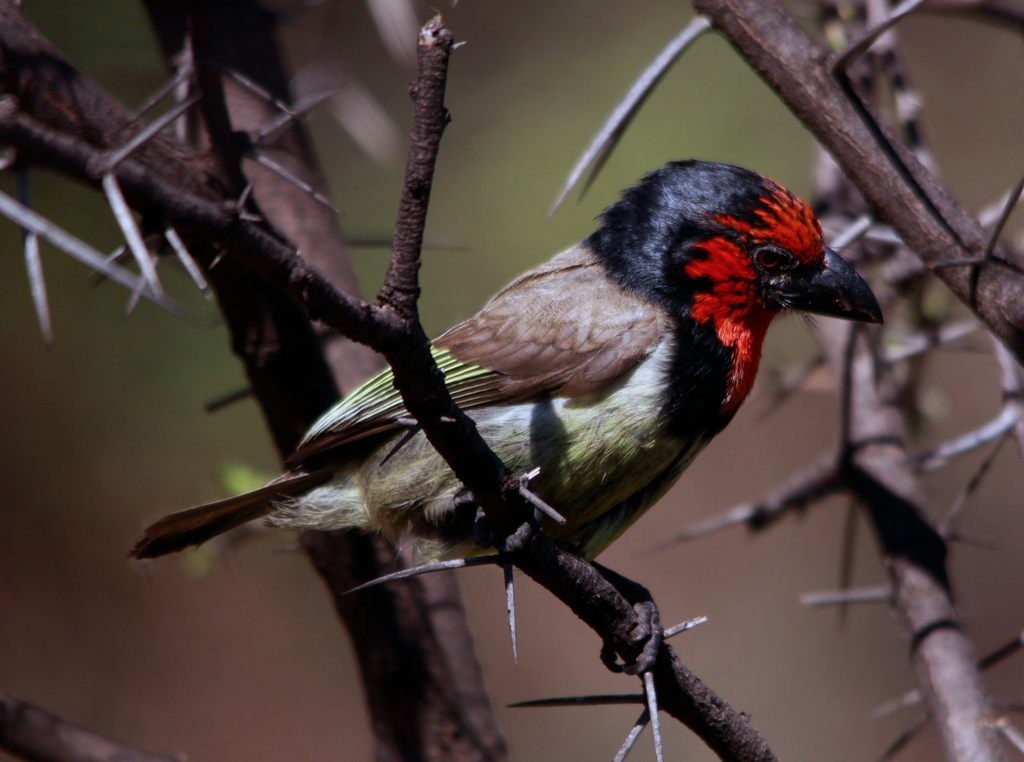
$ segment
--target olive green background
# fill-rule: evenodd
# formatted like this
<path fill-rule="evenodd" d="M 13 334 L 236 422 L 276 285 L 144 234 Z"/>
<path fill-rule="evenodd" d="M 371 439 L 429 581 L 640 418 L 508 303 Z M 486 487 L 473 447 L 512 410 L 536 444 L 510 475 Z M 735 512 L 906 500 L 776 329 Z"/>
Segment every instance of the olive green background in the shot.
<path fill-rule="evenodd" d="M 233 463 L 272 473 L 276 463 L 256 407 L 249 401 L 208 416 L 203 403 L 245 383 L 215 312 L 173 268 L 163 267 L 167 283 L 197 318 L 187 323 L 145 304 L 125 318 L 126 293 L 108 283 L 94 285 L 84 269 L 52 249 L 43 249 L 57 341 L 49 350 L 40 342 L 22 266 L 19 231 L 4 220 L 0 224 L 0 368 L 0 688 L 126 742 L 199 760 L 369 759 L 372 753 L 354 660 L 323 588 L 287 533 L 266 533 L 214 564 L 208 553 L 142 566 L 129 563 L 125 552 L 142 524 L 162 513 L 222 494 L 222 473 Z M 511 277 L 590 232 L 595 214 L 641 174 L 671 159 L 697 157 L 745 164 L 807 193 L 814 153 L 810 137 L 720 37 L 703 38 L 662 83 L 587 196 L 545 221 L 546 209 L 573 161 L 633 78 L 689 17 L 682 3 L 462 1 L 445 15 L 464 45 L 453 57 L 448 102 L 454 118 L 442 145 L 427 237 L 464 248 L 426 252 L 422 312 L 431 334 L 465 316 Z M 713 443 L 665 500 L 600 559 L 652 588 L 667 623 L 706 614 L 711 622 L 675 642 L 684 660 L 736 707 L 745 711 L 783 760 L 861 760 L 873 758 L 920 713 L 915 708 L 875 721 L 873 707 L 913 686 L 905 637 L 886 606 L 858 606 L 841 625 L 835 612 L 802 608 L 799 593 L 836 587 L 847 504 L 833 499 L 757 537 L 736 529 L 687 546 L 654 552 L 653 545 L 696 520 L 754 498 L 833 445 L 838 409 L 827 382 L 770 413 L 771 376 L 814 352 L 805 324 L 790 317 L 772 328 L 756 393 L 732 426 Z M 514 760 L 608 759 L 638 714 L 634 707 L 510 711 L 505 704 L 539 696 L 630 691 L 637 686 L 600 666 L 597 638 L 548 594 L 525 579 L 519 585 L 520 659 L 511 662 L 499 572 L 485 568 L 460 574 L 481 662 Z M 1022 171 L 1024 60 L 1019 36 L 970 22 L 913 17 L 902 27 L 911 73 L 925 96 L 924 125 L 950 187 L 974 209 L 1003 193 Z M 1011 639 L 1024 625 L 1020 456 L 1008 445 L 973 501 L 964 528 L 996 541 L 996 550 L 956 546 L 951 565 L 968 628 L 982 652 Z M 166 77 L 145 16 L 136 2 L 62 3 L 28 2 L 28 15 L 80 68 L 129 104 L 140 103 Z M 310 10 L 283 26 L 283 43 L 296 68 L 314 59 L 360 80 L 381 100 L 404 134 L 411 112 L 405 92 L 411 74 L 386 56 L 363 5 L 350 1 Z M 402 163 L 384 168 L 363 156 L 325 110 L 310 121 L 346 233 L 354 237 L 387 237 L 397 203 Z M 927 362 L 925 446 L 995 415 L 1000 395 L 992 359 L 984 353 L 944 352 Z M 104 252 L 119 244 L 116 227 L 100 196 L 58 177 L 34 173 L 34 207 Z M 981 459 L 977 453 L 926 480 L 935 507 L 943 512 Z M 855 584 L 879 584 L 885 579 L 871 534 L 861 521 L 856 548 Z M 712 757 L 693 735 L 671 720 L 662 725 L 670 760 Z M 987 675 L 994 695 L 1023 700 L 1024 660 L 1018 657 Z M 379 284 L 387 255 L 377 248 L 352 252 L 366 292 Z M 901 758 L 934 760 L 937 748 L 930 730 Z M 653 758 L 648 734 L 634 758 Z"/>

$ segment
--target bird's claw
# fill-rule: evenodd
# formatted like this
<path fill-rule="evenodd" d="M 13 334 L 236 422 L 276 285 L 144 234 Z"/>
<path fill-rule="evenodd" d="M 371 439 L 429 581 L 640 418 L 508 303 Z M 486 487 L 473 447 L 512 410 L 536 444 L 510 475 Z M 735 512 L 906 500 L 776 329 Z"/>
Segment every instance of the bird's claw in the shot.
<path fill-rule="evenodd" d="M 631 635 L 635 644 L 640 646 L 640 652 L 631 664 L 627 664 L 623 670 L 628 674 L 642 674 L 651 670 L 655 663 L 664 639 L 664 631 L 661 625 L 659 610 L 653 601 L 642 601 L 634 604 L 634 610 L 637 614 L 638 622 Z"/>
<path fill-rule="evenodd" d="M 640 675 L 651 670 L 654 666 L 664 639 L 664 631 L 660 623 L 660 614 L 653 600 L 643 600 L 632 603 L 637 617 L 636 623 L 624 639 L 606 639 L 602 645 L 601 654 L 601 661 L 610 671 L 632 675 Z M 622 662 L 618 661 L 621 654 Z"/>
<path fill-rule="evenodd" d="M 484 512 L 482 508 L 478 508 L 473 526 L 473 535 L 475 543 L 480 547 L 489 548 L 494 548 L 503 553 L 515 553 L 525 548 L 539 529 L 540 523 L 537 511 L 505 537 L 496 531 Z"/>

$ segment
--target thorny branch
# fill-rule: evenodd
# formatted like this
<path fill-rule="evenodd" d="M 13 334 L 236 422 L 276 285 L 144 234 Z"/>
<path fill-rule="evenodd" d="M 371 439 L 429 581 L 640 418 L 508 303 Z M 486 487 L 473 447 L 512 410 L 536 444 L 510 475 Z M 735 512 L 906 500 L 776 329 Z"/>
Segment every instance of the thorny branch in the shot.
<path fill-rule="evenodd" d="M 54 760 L 60 762 L 179 762 L 179 757 L 156 754 L 134 748 L 81 727 L 6 693 L 0 692 L 0 748 L 28 759 L 37 760 Z"/>
<path fill-rule="evenodd" d="M 866 508 L 883 550 L 892 585 L 891 600 L 911 638 L 911 660 L 949 759 L 1004 759 L 1005 748 L 1000 741 L 995 712 L 985 694 L 972 645 L 957 615 L 948 578 L 945 541 L 930 522 L 923 494 L 904 449 L 907 433 L 894 366 L 884 361 L 868 335 L 859 328 L 826 322 L 816 329 L 830 366 L 844 381 L 844 435 L 839 460 L 838 483 Z M 829 169 L 819 173 L 818 204 L 830 213 L 853 219 L 864 210 L 848 203 L 857 197 L 841 185 L 852 180 L 868 202 L 899 231 L 904 241 L 987 325 L 1019 360 L 1024 354 L 1024 315 L 1020 310 L 1023 282 L 1017 267 L 987 258 L 990 245 L 976 220 L 954 204 L 931 174 L 869 115 L 867 105 L 857 100 L 855 110 L 847 99 L 861 96 L 839 86 L 847 76 L 843 71 L 835 82 L 826 69 L 833 66 L 775 4 L 744 2 L 698 2 L 694 3 L 709 15 L 831 152 L 850 180 Z M 943 264 L 958 257 L 976 263 L 953 278 Z M 1003 356 L 1004 386 L 1015 390 L 1016 367 Z M 1014 392 L 1006 393 L 1006 410 L 1016 414 L 1016 398 Z M 987 282 L 978 266 L 992 266 Z M 1000 431 L 1005 431 L 1020 418 L 1013 416 Z"/>
<path fill-rule="evenodd" d="M 341 533 L 305 533 L 301 543 L 326 584 L 356 651 L 378 759 L 439 758 L 500 760 L 505 757 L 504 742 L 492 712 L 472 644 L 455 580 L 449 575 L 435 575 L 367 593 L 356 600 L 344 592 L 405 562 L 384 539 Z M 205 123 L 206 132 L 227 131 L 211 139 L 213 145 L 232 145 L 239 134 L 256 135 L 245 174 L 232 188 L 236 207 L 253 222 L 256 208 L 332 283 L 355 295 L 359 291 L 337 220 L 316 189 L 321 184 L 316 159 L 301 126 L 293 119 L 280 123 L 288 96 L 287 76 L 274 39 L 275 19 L 255 2 L 207 2 L 190 22 L 188 8 L 179 3 L 148 0 L 147 6 L 167 58 L 177 68 L 194 64 L 206 75 L 199 86 L 204 100 L 223 104 L 211 110 L 228 117 Z M 270 305 L 292 306 L 281 292 L 264 292 L 231 271 L 235 264 L 226 260 L 216 267 L 219 302 L 228 318 L 236 350 L 247 367 L 254 390 L 283 456 L 289 454 L 302 430 L 336 395 L 333 384 L 319 375 L 315 366 L 325 354 L 340 388 L 350 389 L 380 364 L 365 348 L 323 328 L 317 333 L 322 349 L 303 345 Z M 297 343 L 297 350 L 281 373 L 266 373 L 271 359 Z M 287 407 L 294 398 L 314 399 L 307 411 Z M 220 164 L 230 171 L 240 156 L 222 156 Z M 258 139 L 267 124 L 276 124 L 272 138 Z M 278 169 L 267 171 L 257 158 L 264 155 Z M 407 676 L 398 691 L 392 676 L 398 671 Z M 235 29 L 235 34 L 210 34 L 209 29 Z"/>
<path fill-rule="evenodd" d="M 444 74 L 452 36 L 437 19 L 424 29 L 420 50 L 436 62 L 433 68 L 429 61 L 420 70 L 433 73 L 435 81 L 421 80 L 416 89 L 418 118 L 427 118 L 423 133 L 414 136 L 402 217 L 397 225 L 392 265 L 378 306 L 341 293 L 316 270 L 307 264 L 276 231 L 225 203 L 220 190 L 160 171 L 159 138 L 146 143 L 146 155 L 126 157 L 111 171 L 132 207 L 143 215 L 156 214 L 188 236 L 205 241 L 265 281 L 285 291 L 306 309 L 309 316 L 379 350 L 391 363 L 406 404 L 432 442 L 481 503 L 498 530 L 506 529 L 529 510 L 518 478 L 509 474 L 476 433 L 472 422 L 453 405 L 429 353 L 427 339 L 416 317 L 417 273 L 426 199 L 438 138 L 446 118 L 442 106 Z M 538 534 L 513 559 L 523 570 L 562 599 L 626 659 L 635 657 L 636 611 L 594 567 Z M 723 758 L 767 760 L 775 758 L 744 717 L 722 701 L 680 663 L 672 648 L 662 643 L 653 675 L 658 688 L 661 709 L 687 723 Z M 50 166 L 95 186 L 108 151 L 117 146 L 93 143 L 79 135 L 91 135 L 88 111 L 74 115 L 85 129 L 67 130 L 68 123 L 53 119 L 45 104 L 39 109 L 12 108 L 0 121 L 0 142 L 17 147 L 20 160 L 28 165 Z M 15 7 L 0 4 L 0 37 L 0 52 L 8 72 L 27 67 L 25 41 L 56 64 L 66 80 L 101 102 L 106 97 L 71 69 L 48 44 L 26 27 Z M 5 82 L 5 90 L 18 96 L 20 105 L 37 103 L 20 91 L 17 76 Z M 224 261 L 210 272 L 216 288 L 224 266 Z M 10 45 L 3 35 L 16 36 L 16 30 L 24 33 Z M 105 101 L 104 115 L 117 107 Z"/>
<path fill-rule="evenodd" d="M 434 444 L 482 504 L 499 529 L 509 530 L 528 509 L 520 479 L 508 473 L 475 433 L 473 425 L 448 398 L 417 317 L 419 251 L 433 163 L 446 116 L 443 106 L 444 68 L 451 39 L 440 24 L 428 33 L 427 48 L 442 48 L 435 73 L 440 90 L 416 89 L 417 123 L 424 132 L 415 133 L 389 274 L 376 305 L 343 293 L 296 252 L 288 239 L 263 220 L 250 218 L 236 201 L 240 179 L 231 163 L 214 168 L 158 133 L 112 167 L 111 156 L 142 128 L 95 86 L 80 76 L 26 24 L 12 2 L 0 2 L 0 87 L 8 100 L 0 114 L 0 143 L 16 147 L 21 166 L 48 166 L 98 187 L 104 176 L 113 177 L 132 208 L 146 219 L 151 214 L 189 238 L 210 242 L 197 258 L 209 269 L 217 252 L 229 257 L 209 272 L 216 286 L 234 278 L 272 304 L 277 297 L 266 283 L 287 292 L 311 317 L 381 351 L 392 364 L 406 402 Z M 1024 276 L 999 253 L 989 257 L 986 234 L 916 159 L 852 103 L 831 74 L 829 61 L 775 3 L 756 0 L 696 0 L 695 4 L 727 36 L 834 155 L 871 204 L 1019 359 L 1024 355 Z M 947 732 L 947 747 L 965 755 L 973 748 L 990 750 L 994 734 L 967 640 L 959 629 L 949 593 L 942 541 L 926 521 L 898 442 L 902 424 L 870 382 L 876 375 L 877 352 L 863 336 L 856 337 L 850 367 L 866 388 L 854 387 L 850 438 L 837 465 L 832 460 L 806 480 L 804 502 L 836 488 L 837 479 L 867 502 L 890 565 L 897 605 L 914 637 L 914 659 L 933 712 Z M 618 643 L 627 657 L 637 612 L 595 568 L 537 535 L 515 557 L 516 564 L 559 597 L 598 632 Z M 745 721 L 684 668 L 670 647 L 661 645 L 654 672 L 661 709 L 686 722 L 721 756 L 732 759 L 772 759 L 771 752 Z M 300 401 L 311 409 L 297 411 L 274 436 L 282 448 L 324 406 L 322 393 Z M 924 5 L 1000 18 L 1008 6 L 998 2 L 932 2 Z M 277 304 L 290 341 L 309 331 L 285 305 Z M 69 113 L 59 105 L 69 94 L 78 107 Z M 221 160 L 238 147 L 222 145 Z M 327 368 L 312 362 L 323 381 Z M 762 515 L 754 506 L 745 519 Z"/>
<path fill-rule="evenodd" d="M 1008 348 L 1020 362 L 1024 361 L 1024 272 L 1009 262 L 998 248 L 996 257 L 984 258 L 988 237 L 978 222 L 913 155 L 873 119 L 866 107 L 858 108 L 832 74 L 832 58 L 819 48 L 775 0 L 695 0 L 696 9 L 705 13 L 835 159 L 841 168 L 882 218 L 899 232 L 907 246 L 969 307 Z M 936 267 L 952 261 L 963 263 L 957 267 Z"/>
<path fill-rule="evenodd" d="M 830 163 L 819 174 L 817 205 L 836 220 L 852 221 L 865 211 L 850 183 L 900 233 L 904 242 L 983 320 L 999 341 L 995 342 L 1003 389 L 1003 409 L 994 421 L 927 454 L 926 463 L 936 463 L 1020 429 L 1020 369 L 1024 332 L 1021 271 L 1005 259 L 989 257 L 999 232 L 987 238 L 977 222 L 959 207 L 917 158 L 881 128 L 851 88 L 841 93 L 845 71 L 834 82 L 828 71 L 836 62 L 821 54 L 775 3 L 695 1 L 697 5 L 760 72 L 831 153 L 849 179 L 843 178 Z M 905 448 L 909 430 L 905 404 L 914 375 L 901 379 L 863 328 L 827 321 L 818 327 L 820 344 L 834 373 L 843 380 L 844 429 L 830 485 L 855 496 L 868 511 L 889 572 L 891 587 L 876 589 L 862 599 L 891 601 L 911 638 L 911 657 L 931 719 L 935 722 L 949 760 L 1005 758 L 1003 720 L 985 694 L 976 657 L 955 607 L 947 569 L 945 537 L 930 523 L 925 499 Z M 683 540 L 739 522 L 757 529 L 761 504 L 784 510 L 807 503 L 807 484 L 816 480 L 802 475 L 761 503 L 737 508 L 679 536 Z M 890 76 L 903 78 L 891 34 L 884 53 Z M 903 122 L 917 152 L 925 153 L 916 123 Z M 983 477 L 989 458 L 965 490 L 966 495 Z M 949 278 L 949 263 L 962 262 L 960 277 Z M 1019 191 L 1013 190 L 1000 218 L 1005 220 Z M 985 284 L 980 267 L 994 267 Z M 917 730 L 913 729 L 894 748 L 901 747 Z M 904 289 L 920 273 L 902 279 Z M 848 602 L 851 596 L 841 595 L 827 599 Z M 884 302 L 896 294 L 879 294 Z M 854 109 L 847 99 L 858 99 Z"/>

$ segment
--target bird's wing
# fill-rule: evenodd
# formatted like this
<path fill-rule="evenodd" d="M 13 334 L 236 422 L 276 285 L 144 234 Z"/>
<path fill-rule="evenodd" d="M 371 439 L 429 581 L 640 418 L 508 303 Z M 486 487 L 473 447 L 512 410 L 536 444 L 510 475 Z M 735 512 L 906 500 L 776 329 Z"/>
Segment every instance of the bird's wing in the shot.
<path fill-rule="evenodd" d="M 663 316 L 656 306 L 621 289 L 584 245 L 577 245 L 518 278 L 491 299 L 478 313 L 439 336 L 433 343 L 432 352 L 455 402 L 463 409 L 524 400 L 555 393 L 574 397 L 600 390 L 629 370 L 655 349 L 662 333 Z M 356 389 L 315 423 L 289 462 L 297 465 L 322 452 L 405 425 L 410 416 L 393 384 L 391 370 L 385 370 Z"/>

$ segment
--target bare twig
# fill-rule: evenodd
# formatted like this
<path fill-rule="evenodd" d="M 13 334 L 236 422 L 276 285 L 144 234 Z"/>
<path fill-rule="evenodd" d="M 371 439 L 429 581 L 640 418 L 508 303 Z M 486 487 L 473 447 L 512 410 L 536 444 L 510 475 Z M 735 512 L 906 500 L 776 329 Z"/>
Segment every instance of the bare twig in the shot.
<path fill-rule="evenodd" d="M 31 760 L 52 760 L 56 762 L 181 762 L 181 757 L 155 754 L 123 744 L 77 725 L 6 693 L 0 692 L 0 747 L 11 754 Z"/>
<path fill-rule="evenodd" d="M 887 152 L 880 149 L 877 137 L 831 75 L 827 58 L 776 0 L 694 0 L 698 11 L 710 16 L 718 30 L 724 33 L 827 149 L 883 219 L 893 226 L 914 253 L 930 266 L 949 259 L 976 260 L 984 251 L 988 238 L 979 224 L 908 151 L 890 140 L 888 148 L 897 155 L 918 188 L 911 187 L 904 172 L 896 168 Z M 973 274 L 963 267 L 937 270 L 935 274 L 1004 342 L 1018 360 L 1024 359 L 1024 275 L 995 257 L 975 266 Z"/>
<path fill-rule="evenodd" d="M 801 508 L 825 497 L 840 489 L 842 485 L 834 456 L 826 456 L 793 476 L 784 484 L 759 500 L 739 505 L 721 514 L 712 517 L 674 535 L 656 547 L 661 548 L 698 538 L 740 524 L 745 524 L 752 530 L 762 529 L 770 525 L 788 511 Z"/>
<path fill-rule="evenodd" d="M 571 191 L 579 182 L 589 166 L 591 169 L 587 186 L 593 181 L 616 144 L 657 84 L 688 47 L 710 28 L 709 20 L 698 15 L 665 47 L 640 75 L 623 98 L 617 105 L 571 170 L 566 180 L 549 209 L 549 217 L 557 210 Z"/>
<path fill-rule="evenodd" d="M 815 327 L 834 373 L 844 378 L 844 448 L 843 481 L 868 512 L 891 578 L 893 603 L 912 639 L 911 659 L 931 716 L 935 718 L 947 757 L 954 760 L 1002 758 L 996 734 L 986 725 L 992 712 L 986 700 L 972 645 L 960 626 L 949 586 L 944 540 L 928 522 L 921 488 L 905 459 L 903 444 L 907 437 L 899 384 L 890 367 L 882 362 L 869 334 L 837 321 L 824 321 Z M 848 197 L 841 187 L 818 187 L 819 197 L 827 200 Z M 832 202 L 828 207 L 841 211 L 842 202 Z"/>
<path fill-rule="evenodd" d="M 891 363 L 902 362 L 918 356 L 936 348 L 953 344 L 958 341 L 977 332 L 980 327 L 979 323 L 974 320 L 961 321 L 945 323 L 934 330 L 920 332 L 904 338 L 899 345 L 888 348 L 885 355 L 886 362 Z"/>
<path fill-rule="evenodd" d="M 46 345 L 51 345 L 53 341 L 52 323 L 47 290 L 40 249 L 38 232 L 23 229 L 24 259 L 32 299 L 43 340 Z M 18 198 L 25 208 L 30 208 L 29 172 L 21 169 L 17 174 Z"/>
<path fill-rule="evenodd" d="M 812 607 L 819 607 L 837 605 L 844 606 L 854 603 L 891 603 L 893 599 L 892 586 L 878 586 L 853 589 L 844 589 L 836 591 L 814 592 L 802 594 L 799 599 L 801 604 Z"/>
<path fill-rule="evenodd" d="M 925 470 L 935 470 L 945 465 L 951 460 L 997 440 L 1020 425 L 1024 411 L 1024 401 L 1012 398 L 1006 400 L 999 412 L 994 418 L 971 431 L 957 437 L 931 450 L 909 457 L 909 462 Z"/>

